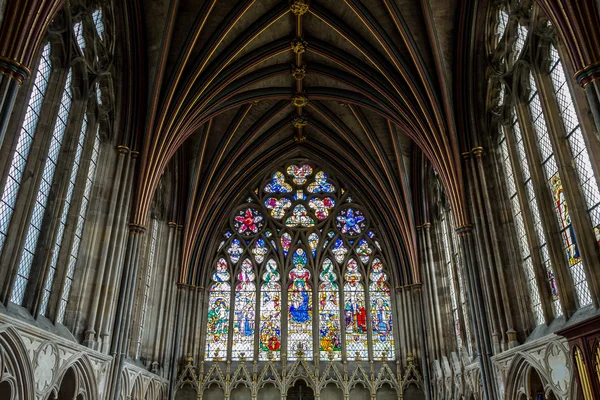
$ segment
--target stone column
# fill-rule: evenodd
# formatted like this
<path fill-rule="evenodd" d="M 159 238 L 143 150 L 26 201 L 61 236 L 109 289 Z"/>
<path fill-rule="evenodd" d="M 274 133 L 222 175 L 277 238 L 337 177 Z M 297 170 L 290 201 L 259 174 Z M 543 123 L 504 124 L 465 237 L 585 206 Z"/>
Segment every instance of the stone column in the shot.
<path fill-rule="evenodd" d="M 463 256 L 464 269 L 472 321 L 475 332 L 476 345 L 480 366 L 484 400 L 497 399 L 496 389 L 492 363 L 491 358 L 493 354 L 488 323 L 486 318 L 486 314 L 479 272 L 477 264 L 475 244 L 473 238 L 473 228 L 469 225 L 457 228 L 456 230 L 459 236 L 460 245 Z"/>
<path fill-rule="evenodd" d="M 426 332 L 424 316 L 423 310 L 424 306 L 423 298 L 422 283 L 418 283 L 413 286 L 414 292 L 414 297 L 416 308 L 416 316 L 418 323 L 419 334 L 420 338 L 421 356 L 421 362 L 423 374 L 423 382 L 425 389 L 425 399 L 430 400 L 431 398 L 431 380 L 429 370 L 429 364 L 428 355 L 425 336 Z"/>
<path fill-rule="evenodd" d="M 119 400 L 119 396 L 121 384 L 121 376 L 124 366 L 124 362 L 128 348 L 128 341 L 131 325 L 131 317 L 134 299 L 137 274 L 139 267 L 139 256 L 142 240 L 142 236 L 146 231 L 146 227 L 131 223 L 129 229 L 125 260 L 123 268 L 120 288 L 117 306 L 110 353 L 113 357 L 109 394 L 108 398 L 114 400 Z"/>

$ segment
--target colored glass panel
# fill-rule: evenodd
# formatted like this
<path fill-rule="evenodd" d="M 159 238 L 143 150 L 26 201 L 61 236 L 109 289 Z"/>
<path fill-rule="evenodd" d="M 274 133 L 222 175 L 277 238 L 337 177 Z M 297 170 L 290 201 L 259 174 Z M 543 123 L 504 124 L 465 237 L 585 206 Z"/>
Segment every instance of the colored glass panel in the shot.
<path fill-rule="evenodd" d="M 281 292 L 280 275 L 277 269 L 277 263 L 271 258 L 266 265 L 266 269 L 263 275 L 263 283 L 261 287 L 260 324 L 259 345 L 259 360 L 267 360 L 269 352 L 273 353 L 274 359 L 279 359 L 280 355 L 281 341 Z"/>
<path fill-rule="evenodd" d="M 448 280 L 448 285 L 450 296 L 454 326 L 457 343 L 457 347 L 460 349 L 463 343 L 462 332 L 460 325 L 460 316 L 458 306 L 458 300 L 455 285 L 454 275 L 452 265 L 452 257 L 450 247 L 450 239 L 449 237 L 445 219 L 442 219 L 440 224 L 442 229 L 441 230 L 444 255 L 444 259 L 446 267 L 446 272 Z"/>
<path fill-rule="evenodd" d="M 335 259 L 338 263 L 342 263 L 348 251 L 348 249 L 346 248 L 342 239 L 338 238 L 334 244 L 332 249 L 332 253 L 334 254 Z"/>
<path fill-rule="evenodd" d="M 308 237 L 308 243 L 311 250 L 312 258 L 316 257 L 318 244 L 319 240 L 319 237 L 317 233 L 311 233 Z"/>
<path fill-rule="evenodd" d="M 288 358 L 292 360 L 297 358 L 296 352 L 300 350 L 304 352 L 305 359 L 312 359 L 312 290 L 310 282 L 311 273 L 306 267 L 307 257 L 303 249 L 297 249 L 293 256 L 293 262 L 294 266 L 289 275 L 290 283 L 288 289 Z"/>
<path fill-rule="evenodd" d="M 277 199 L 273 197 L 270 197 L 265 200 L 264 204 L 267 209 L 271 210 L 271 216 L 276 219 L 282 219 L 284 216 L 287 210 L 291 207 L 292 203 L 289 199 L 284 197 L 280 199 Z"/>
<path fill-rule="evenodd" d="M 391 296 L 390 289 L 387 280 L 387 275 L 383 270 L 383 263 L 376 257 L 372 263 L 371 267 L 369 291 L 370 291 L 373 349 L 373 357 L 375 360 L 384 359 L 394 359 L 394 343 L 392 317 Z"/>
<path fill-rule="evenodd" d="M 364 239 L 360 239 L 359 243 L 355 250 L 356 253 L 363 264 L 367 264 L 372 253 L 372 250 L 369 246 L 367 240 L 363 238 Z"/>
<path fill-rule="evenodd" d="M 322 199 L 314 197 L 309 200 L 309 206 L 314 212 L 318 220 L 324 220 L 328 218 L 330 210 L 335 207 L 335 200 L 330 197 L 326 197 Z"/>
<path fill-rule="evenodd" d="M 285 177 L 283 173 L 278 171 L 273 174 L 271 182 L 270 182 L 265 186 L 264 191 L 268 193 L 288 193 L 292 192 L 292 186 L 285 181 Z"/>
<path fill-rule="evenodd" d="M 297 204 L 294 209 L 291 217 L 286 220 L 286 226 L 291 227 L 311 227 L 315 225 L 314 220 L 309 216 L 306 208 L 301 204 Z"/>
<path fill-rule="evenodd" d="M 260 238 L 256 240 L 254 248 L 253 247 L 252 252 L 254 256 L 257 263 L 261 264 L 264 260 L 264 258 L 268 251 L 266 246 L 265 243 L 264 239 Z"/>
<path fill-rule="evenodd" d="M 347 263 L 346 267 L 344 289 L 344 317 L 346 336 L 346 350 L 348 359 L 368 359 L 367 319 L 365 293 L 364 286 L 361 280 L 362 276 L 358 268 L 358 264 L 354 259 L 350 259 Z"/>
<path fill-rule="evenodd" d="M 226 260 L 222 258 L 217 261 L 216 269 L 212 278 L 213 284 L 209 292 L 209 297 L 207 321 L 207 328 L 205 354 L 205 360 L 223 359 L 226 357 L 229 326 L 229 316 L 231 289 L 229 281 L 230 277 Z"/>
<path fill-rule="evenodd" d="M 315 181 L 309 184 L 306 190 L 311 193 L 335 193 L 335 188 L 332 184 L 328 182 L 328 178 L 326 173 L 320 170 L 315 176 Z"/>
<path fill-rule="evenodd" d="M 286 232 L 284 232 L 281 236 L 281 243 L 285 258 L 286 257 L 287 257 L 291 244 L 292 239 L 290 234 Z"/>
<path fill-rule="evenodd" d="M 334 360 L 341 360 L 341 345 L 339 316 L 340 312 L 339 297 L 339 286 L 336 281 L 337 279 L 332 261 L 327 257 L 323 263 L 319 278 L 320 282 L 319 289 L 319 324 L 320 356 L 322 360 L 328 360 L 331 353 Z"/>
<path fill-rule="evenodd" d="M 234 218 L 234 224 L 235 228 L 239 234 L 250 235 L 257 234 L 263 225 L 263 217 L 258 210 L 249 207 L 245 209 L 240 210 Z"/>
<path fill-rule="evenodd" d="M 240 240 L 238 239 L 233 239 L 229 248 L 228 251 L 229 256 L 232 263 L 235 264 L 238 262 L 243 251 Z"/>
<path fill-rule="evenodd" d="M 238 283 L 235 290 L 232 355 L 232 360 L 238 360 L 243 357 L 250 360 L 253 359 L 256 296 L 255 275 L 253 269 L 253 265 L 250 259 L 246 258 L 242 262 L 240 270 L 237 277 Z"/>
<path fill-rule="evenodd" d="M 361 211 L 351 208 L 346 208 L 339 213 L 336 219 L 336 224 L 341 233 L 353 236 L 362 233 L 366 225 L 366 221 Z"/>
<path fill-rule="evenodd" d="M 291 164 L 293 165 L 288 166 L 287 171 L 288 175 L 292 176 L 294 183 L 298 185 L 302 185 L 306 183 L 307 177 L 311 175 L 313 170 L 311 166 L 306 164 L 299 166 Z"/>

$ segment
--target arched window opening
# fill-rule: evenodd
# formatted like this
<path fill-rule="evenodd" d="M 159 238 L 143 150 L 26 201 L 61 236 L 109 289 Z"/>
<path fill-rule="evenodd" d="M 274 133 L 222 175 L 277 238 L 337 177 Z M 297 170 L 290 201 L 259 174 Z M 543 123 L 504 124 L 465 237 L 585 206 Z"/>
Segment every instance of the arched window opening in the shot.
<path fill-rule="evenodd" d="M 382 249 L 361 206 L 325 172 L 305 162 L 287 165 L 284 169 L 275 171 L 234 210 L 224 237 L 218 247 L 209 292 L 208 321 L 205 348 L 205 360 L 239 359 L 278 360 L 285 351 L 288 360 L 319 358 L 323 360 L 395 359 L 395 347 L 389 274 Z M 235 291 L 231 294 L 229 270 L 235 278 Z M 228 340 L 232 348 L 227 355 Z M 230 328 L 233 337 L 227 336 Z"/>
<path fill-rule="evenodd" d="M 19 134 L 17 144 L 10 165 L 6 182 L 2 192 L 2 196 L 0 204 L 0 253 L 2 252 L 9 226 L 14 210 L 23 175 L 40 116 L 41 109 L 52 70 L 52 65 L 50 59 L 50 44 L 48 43 L 43 48 L 39 64 L 33 83 L 23 122 Z M 25 288 L 28 276 L 22 276 L 18 274 L 14 287 Z M 20 294 L 16 299 L 21 298 Z"/>

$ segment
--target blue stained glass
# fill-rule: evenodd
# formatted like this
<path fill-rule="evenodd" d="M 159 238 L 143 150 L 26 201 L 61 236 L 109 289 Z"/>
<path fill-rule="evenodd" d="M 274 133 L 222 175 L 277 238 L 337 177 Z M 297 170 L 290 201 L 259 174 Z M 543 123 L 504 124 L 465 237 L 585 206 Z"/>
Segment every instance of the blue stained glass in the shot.
<path fill-rule="evenodd" d="M 290 234 L 286 232 L 284 232 L 281 236 L 281 242 L 284 255 L 286 258 L 288 253 L 291 245 L 291 241 L 292 239 Z"/>
<path fill-rule="evenodd" d="M 239 260 L 243 250 L 241 246 L 241 242 L 237 239 L 233 239 L 230 246 L 228 250 L 228 253 L 233 264 L 236 264 Z"/>
<path fill-rule="evenodd" d="M 366 225 L 365 218 L 360 211 L 352 208 L 346 208 L 339 213 L 336 219 L 337 220 L 336 224 L 338 229 L 344 234 L 349 235 L 357 235 L 361 233 Z"/>
<path fill-rule="evenodd" d="M 383 264 L 377 257 L 372 262 L 370 277 L 370 285 L 369 287 L 370 293 L 372 326 L 373 336 L 373 355 L 374 359 L 394 359 L 394 344 L 392 318 L 391 297 L 389 286 L 387 282 L 388 276 L 383 270 Z"/>
<path fill-rule="evenodd" d="M 265 186 L 264 191 L 268 193 L 289 193 L 293 191 L 291 185 L 285 182 L 285 176 L 279 171 L 272 175 L 272 181 Z"/>
<path fill-rule="evenodd" d="M 334 193 L 336 189 L 332 184 L 328 182 L 328 178 L 325 172 L 321 171 L 315 175 L 315 181 L 309 184 L 307 188 L 308 192 L 313 193 Z"/>
<path fill-rule="evenodd" d="M 363 264 L 367 264 L 372 253 L 372 249 L 369 246 L 366 240 L 367 239 L 361 239 L 358 246 L 357 246 L 355 250 L 360 259 Z"/>
<path fill-rule="evenodd" d="M 282 219 L 287 211 L 292 205 L 291 201 L 287 198 L 283 197 L 284 198 L 279 199 L 272 197 L 268 197 L 264 203 L 266 208 L 271 209 L 271 216 L 276 219 Z"/>
<path fill-rule="evenodd" d="M 312 258 L 316 257 L 317 248 L 319 240 L 319 237 L 317 233 L 311 233 L 308 237 L 308 241 L 309 247 L 311 248 Z"/>
<path fill-rule="evenodd" d="M 310 283 L 310 271 L 305 267 L 307 260 L 306 253 L 301 249 L 297 249 L 293 257 L 294 268 L 290 271 L 289 275 L 290 283 L 288 287 L 288 302 L 289 306 L 288 321 L 288 349 L 289 357 L 292 361 L 297 358 L 296 352 L 302 350 L 306 359 L 312 359 L 312 291 Z"/>
<path fill-rule="evenodd" d="M 264 239 L 260 238 L 256 241 L 254 248 L 253 247 L 252 252 L 254 256 L 256 261 L 260 264 L 264 261 L 264 257 L 267 253 L 267 247 L 266 247 Z"/>
<path fill-rule="evenodd" d="M 314 212 L 316 217 L 321 221 L 327 219 L 329 215 L 330 210 L 335 207 L 335 200 L 330 197 L 326 197 L 322 199 L 314 197 L 309 200 L 309 206 Z"/>
<path fill-rule="evenodd" d="M 334 244 L 332 250 L 333 253 L 337 262 L 339 263 L 343 262 L 344 259 L 348 251 L 344 244 L 344 243 L 339 237 Z"/>

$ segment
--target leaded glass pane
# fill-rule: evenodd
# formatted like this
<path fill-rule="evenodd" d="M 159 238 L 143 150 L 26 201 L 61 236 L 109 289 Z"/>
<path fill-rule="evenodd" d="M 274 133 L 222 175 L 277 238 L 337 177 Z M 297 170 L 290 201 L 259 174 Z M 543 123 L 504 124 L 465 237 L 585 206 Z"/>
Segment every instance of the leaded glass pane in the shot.
<path fill-rule="evenodd" d="M 368 359 L 367 318 L 365 292 L 364 284 L 362 282 L 362 275 L 355 260 L 352 257 L 347 263 L 344 277 L 345 281 L 344 288 L 344 313 L 346 337 L 346 349 L 348 358 L 352 360 Z"/>
<path fill-rule="evenodd" d="M 332 359 L 337 360 L 341 360 L 341 346 L 339 290 L 339 286 L 337 282 L 337 277 L 333 263 L 328 257 L 323 261 L 321 271 L 319 277 L 320 282 L 319 291 L 319 327 L 320 349 L 320 356 L 322 360 Z"/>
<path fill-rule="evenodd" d="M 220 258 L 217 262 L 215 271 L 212 277 L 213 284 L 210 289 L 209 295 L 205 356 L 205 360 L 218 360 L 226 358 L 227 354 L 227 347 L 229 328 L 230 301 L 231 295 L 230 277 L 229 268 L 227 262 L 224 258 Z"/>
<path fill-rule="evenodd" d="M 38 191 L 36 200 L 31 217 L 21 258 L 18 269 L 18 274 L 28 281 L 34 254 L 35 254 L 37 243 L 41 229 L 42 222 L 56 167 L 66 128 L 66 121 L 68 117 L 71 105 L 71 70 L 69 70 L 66 81 L 59 109 L 59 117 L 62 112 L 63 118 L 57 118 L 52 136 L 50 141 L 49 152 L 46 159 L 42 173 L 42 177 Z M 11 301 L 16 304 L 22 304 L 24 293 L 22 290 L 13 290 L 11 297 Z"/>
<path fill-rule="evenodd" d="M 584 268 L 577 267 L 582 262 L 578 247 L 577 240 L 573 229 L 571 225 L 571 219 L 567 202 L 564 193 L 562 182 L 554 156 L 551 144 L 548 130 L 545 123 L 539 96 L 533 74 L 530 74 L 530 82 L 532 91 L 532 95 L 530 99 L 530 110 L 533 118 L 538 147 L 543 155 L 543 167 L 546 179 L 553 195 L 554 205 L 555 212 L 561 229 L 565 253 L 570 267 L 571 275 L 575 285 L 578 302 L 580 307 L 591 303 L 591 295 L 587 286 Z M 553 280 L 553 275 L 549 278 Z"/>
<path fill-rule="evenodd" d="M 255 274 L 253 265 L 250 259 L 247 258 L 242 261 L 240 271 L 237 276 L 237 282 L 235 293 L 233 330 L 232 360 L 244 359 L 253 360 L 256 296 Z"/>
<path fill-rule="evenodd" d="M 150 250 L 148 259 L 143 299 L 141 305 L 141 313 L 139 321 L 139 328 L 136 351 L 136 359 L 139 359 L 141 354 L 141 349 L 145 320 L 147 309 L 150 286 L 156 250 L 156 246 L 158 231 L 158 223 L 155 219 L 153 223 L 151 240 L 150 245 Z"/>
<path fill-rule="evenodd" d="M 383 262 L 376 257 L 371 265 L 369 292 L 370 296 L 373 339 L 373 357 L 375 360 L 388 359 L 394 359 L 394 344 L 392 315 L 391 294 L 388 282 L 388 277 L 383 268 Z"/>
<path fill-rule="evenodd" d="M 311 275 L 309 271 L 306 267 L 307 259 L 306 253 L 301 249 L 297 249 L 293 256 L 293 264 L 294 268 L 289 272 L 288 301 L 288 354 L 290 359 L 296 359 L 298 353 L 303 352 L 306 359 L 312 359 L 312 288 L 310 282 Z"/>
<path fill-rule="evenodd" d="M 24 170 L 38 122 L 41 108 L 52 68 L 50 60 L 50 44 L 46 44 L 43 49 L 37 72 L 34 79 L 32 90 L 26 110 L 24 120 L 20 130 L 15 153 L 13 154 L 5 186 L 3 190 L 0 202 L 0 252 L 1 254 L 9 226 Z M 15 285 L 15 289 L 21 293 L 20 283 Z M 15 299 L 22 297 L 20 293 Z"/>
<path fill-rule="evenodd" d="M 269 352 L 273 355 L 273 359 L 277 360 L 280 358 L 281 338 L 281 292 L 280 275 L 277 268 L 277 264 L 274 259 L 270 259 L 266 265 L 266 269 L 263 275 L 263 283 L 261 287 L 260 329 L 259 338 L 259 360 L 267 360 Z"/>

